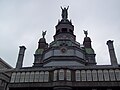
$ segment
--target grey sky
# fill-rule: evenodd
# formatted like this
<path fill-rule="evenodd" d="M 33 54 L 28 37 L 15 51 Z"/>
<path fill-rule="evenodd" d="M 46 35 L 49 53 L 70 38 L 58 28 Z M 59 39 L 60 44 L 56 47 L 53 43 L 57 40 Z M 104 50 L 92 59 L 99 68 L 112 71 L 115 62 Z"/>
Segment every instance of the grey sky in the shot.
<path fill-rule="evenodd" d="M 60 6 L 70 6 L 69 11 L 69 19 L 72 19 L 73 24 L 75 28 L 75 32 L 76 36 L 78 42 L 83 43 L 84 35 L 83 30 L 88 30 L 89 35 L 87 36 L 90 36 L 92 40 L 92 46 L 96 53 L 96 59 L 98 64 L 110 64 L 108 49 L 106 43 L 106 41 L 110 39 L 114 41 L 114 45 L 118 61 L 120 64 L 120 0 L 0 0 L 0 43 L 1 41 L 0 48 L 0 57 L 14 67 L 16 63 L 19 49 L 20 44 L 21 45 L 25 45 L 27 49 L 25 54 L 24 61 L 24 66 L 31 66 L 33 62 L 34 58 L 34 53 L 37 48 L 38 42 L 38 40 L 42 37 L 41 34 L 42 30 L 47 30 L 47 33 L 46 38 L 48 43 L 49 43 L 53 40 L 53 36 L 55 33 L 55 26 L 57 23 L 58 19 L 61 19 L 61 11 Z"/>

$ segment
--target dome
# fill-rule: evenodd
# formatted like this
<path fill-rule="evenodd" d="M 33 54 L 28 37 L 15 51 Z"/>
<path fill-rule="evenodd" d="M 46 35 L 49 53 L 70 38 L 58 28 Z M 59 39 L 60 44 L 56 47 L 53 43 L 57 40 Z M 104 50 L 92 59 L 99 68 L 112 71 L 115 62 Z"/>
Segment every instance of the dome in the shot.
<path fill-rule="evenodd" d="M 89 54 L 94 54 L 94 50 L 91 48 L 85 48 L 86 53 Z"/>
<path fill-rule="evenodd" d="M 85 37 L 84 40 L 84 42 L 91 42 L 91 41 L 90 37 Z"/>
<path fill-rule="evenodd" d="M 37 49 L 35 52 L 35 54 L 42 54 L 44 50 L 45 49 Z"/>
<path fill-rule="evenodd" d="M 42 38 L 38 41 L 41 43 L 45 43 L 46 42 L 45 38 Z"/>

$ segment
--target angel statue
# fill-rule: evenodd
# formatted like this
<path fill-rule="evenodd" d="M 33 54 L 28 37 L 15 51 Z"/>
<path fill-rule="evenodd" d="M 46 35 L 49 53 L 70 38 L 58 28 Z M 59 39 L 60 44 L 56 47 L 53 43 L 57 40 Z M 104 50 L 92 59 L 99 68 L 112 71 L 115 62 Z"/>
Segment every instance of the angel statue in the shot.
<path fill-rule="evenodd" d="M 68 11 L 69 5 L 66 9 L 65 6 L 63 9 L 61 6 L 62 12 L 62 19 L 67 19 L 68 18 L 68 14 L 67 9 Z"/>
<path fill-rule="evenodd" d="M 43 39 L 45 37 L 46 33 L 46 31 L 42 31 L 42 33 Z"/>
<path fill-rule="evenodd" d="M 88 33 L 88 31 L 84 30 L 83 30 L 86 37 L 87 37 Z"/>

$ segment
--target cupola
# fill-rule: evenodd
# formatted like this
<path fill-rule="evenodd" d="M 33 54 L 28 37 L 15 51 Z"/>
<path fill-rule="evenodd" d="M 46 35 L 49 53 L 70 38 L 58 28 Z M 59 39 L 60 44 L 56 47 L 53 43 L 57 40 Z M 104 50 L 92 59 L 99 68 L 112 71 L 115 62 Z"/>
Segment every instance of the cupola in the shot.
<path fill-rule="evenodd" d="M 56 40 L 67 39 L 74 41 L 76 40 L 76 36 L 74 34 L 74 26 L 72 24 L 71 20 L 68 20 L 68 11 L 69 5 L 66 9 L 65 6 L 63 9 L 61 6 L 62 11 L 62 15 L 61 13 L 62 18 L 63 19 L 59 20 L 57 25 L 56 26 L 56 35 L 55 33 L 54 37 L 55 42 Z"/>

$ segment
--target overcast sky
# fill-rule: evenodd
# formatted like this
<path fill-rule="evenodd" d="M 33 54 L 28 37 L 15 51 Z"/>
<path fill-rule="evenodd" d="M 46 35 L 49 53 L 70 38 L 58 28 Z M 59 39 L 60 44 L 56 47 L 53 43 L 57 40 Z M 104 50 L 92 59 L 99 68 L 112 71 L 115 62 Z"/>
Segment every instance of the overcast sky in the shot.
<path fill-rule="evenodd" d="M 43 36 L 41 35 L 42 31 L 48 30 L 47 31 L 46 39 L 49 44 L 53 40 L 53 36 L 55 33 L 55 25 L 57 25 L 58 19 L 61 19 L 61 10 L 60 6 L 69 6 L 69 10 L 68 11 L 69 15 L 68 15 L 70 20 L 71 19 L 73 24 L 75 28 L 74 30 L 76 37 L 77 41 L 81 44 L 83 43 L 84 35 L 83 30 L 88 30 L 88 36 L 91 37 L 92 42 L 92 46 L 95 51 L 96 55 L 96 60 L 98 64 L 110 64 L 109 54 L 108 49 L 106 44 L 107 40 L 114 40 L 114 45 L 117 58 L 119 63 L 120 63 L 120 0 L 0 0 L 0 57 L 12 66 L 15 67 L 18 55 L 19 50 L 19 46 L 23 45 L 27 48 L 25 53 L 24 62 L 23 66 L 32 66 L 34 59 L 34 55 L 36 48 L 37 50 L 38 40 Z"/>

